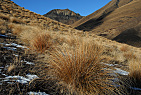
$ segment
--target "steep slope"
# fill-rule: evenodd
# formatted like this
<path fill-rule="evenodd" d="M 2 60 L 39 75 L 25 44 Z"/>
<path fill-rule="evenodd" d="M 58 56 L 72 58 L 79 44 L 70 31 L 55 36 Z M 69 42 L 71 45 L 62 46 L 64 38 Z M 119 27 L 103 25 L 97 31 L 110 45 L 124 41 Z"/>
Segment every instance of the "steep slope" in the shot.
<path fill-rule="evenodd" d="M 100 9 L 89 15 L 81 19 L 73 24 L 72 26 L 78 29 L 83 30 L 90 31 L 91 30 L 98 25 L 102 23 L 102 21 L 100 21 L 116 9 L 132 1 L 133 0 L 113 0 L 111 1 L 106 5 Z"/>
<path fill-rule="evenodd" d="M 43 29 L 55 31 L 69 31 L 69 29 L 72 30 L 74 29 L 70 27 L 72 26 L 67 25 L 51 19 L 42 15 L 34 13 L 35 12 L 29 11 L 29 10 L 19 6 L 12 1 L 10 0 L 1 0 L 0 7 L 0 18 L 10 22 L 13 23 L 17 24 L 21 24 L 33 26 L 37 26 L 42 28 Z"/>
<path fill-rule="evenodd" d="M 113 0 L 110 2 L 105 6 L 99 10 L 88 16 L 83 18 L 72 25 L 77 29 L 87 31 L 91 31 L 96 34 L 102 36 L 103 36 L 109 39 L 116 40 L 116 41 L 126 43 L 131 45 L 140 47 L 141 38 L 140 34 L 141 34 L 140 28 L 141 14 L 141 5 L 140 7 L 141 1 L 139 0 Z M 131 33 L 130 30 L 134 30 L 135 31 Z M 110 8 L 111 10 L 107 9 Z"/>
<path fill-rule="evenodd" d="M 52 10 L 49 12 L 43 15 L 46 17 L 48 17 L 54 20 L 61 22 L 65 24 L 69 24 L 68 25 L 72 24 L 82 18 L 83 17 L 79 14 L 72 11 L 68 9 L 56 9 Z"/>

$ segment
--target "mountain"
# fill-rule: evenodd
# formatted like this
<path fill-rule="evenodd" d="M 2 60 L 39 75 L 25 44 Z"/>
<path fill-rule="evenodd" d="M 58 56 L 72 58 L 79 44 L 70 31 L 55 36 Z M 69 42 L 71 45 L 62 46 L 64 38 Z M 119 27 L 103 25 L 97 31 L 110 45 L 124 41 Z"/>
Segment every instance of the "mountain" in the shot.
<path fill-rule="evenodd" d="M 52 19 L 63 23 L 66 24 L 70 25 L 79 20 L 83 17 L 84 16 L 82 16 L 79 14 L 72 11 L 68 9 L 55 9 L 53 10 L 52 10 L 46 14 L 43 15 L 46 17 L 48 17 Z"/>
<path fill-rule="evenodd" d="M 9 0 L 0 0 L 0 85 L 1 83 L 0 91 L 0 95 L 18 95 L 22 93 L 22 95 L 33 94 L 38 95 L 70 95 L 106 95 L 104 94 L 113 95 L 119 95 L 123 94 L 132 95 L 141 95 L 141 91 L 135 88 L 141 89 L 140 79 L 141 79 L 141 63 L 141 49 L 139 48 L 124 44 L 122 44 L 94 34 L 98 29 L 94 31 L 90 32 L 77 30 L 68 25 L 62 23 L 51 19 L 42 15 L 37 14 L 17 5 L 13 1 Z M 127 30 L 121 33 L 116 29 L 111 31 L 116 33 L 120 33 L 115 39 L 116 40 L 123 38 L 125 38 L 126 34 L 130 34 L 128 40 L 132 35 L 136 34 L 134 38 L 138 40 L 137 35 L 139 35 L 140 27 L 140 15 L 137 15 L 139 11 L 138 4 L 141 4 L 138 2 L 133 2 L 129 4 L 131 5 L 130 13 L 133 6 L 132 3 L 135 3 L 134 8 L 132 15 L 129 15 L 126 11 L 127 9 L 120 10 L 119 12 L 125 13 L 131 17 L 126 19 L 126 23 L 123 28 L 118 28 Z M 108 15 L 110 20 L 113 16 L 113 21 L 117 21 L 116 18 L 119 14 L 117 8 L 114 11 L 106 16 L 108 22 Z M 116 24 L 114 22 L 110 23 L 108 27 L 108 23 L 104 22 L 107 24 L 105 28 L 108 28 Z M 137 26 L 132 28 L 127 29 L 125 28 L 130 26 Z M 136 12 L 136 18 L 131 18 L 134 14 Z M 115 16 L 110 15 L 115 12 Z M 98 28 L 102 31 L 104 28 Z M 105 34 L 101 33 L 101 35 L 107 35 Z M 105 31 L 108 35 L 109 32 Z M 106 21 L 105 17 L 103 21 Z M 117 24 L 117 28 L 120 26 Z M 117 81 L 112 81 L 116 79 Z M 129 22 L 128 20 L 132 20 Z M 123 23 L 125 22 L 119 21 Z"/>
<path fill-rule="evenodd" d="M 77 29 L 91 32 L 98 35 L 103 36 L 109 39 L 115 40 L 119 42 L 124 43 L 135 46 L 140 47 L 141 47 L 141 10 L 141 0 L 113 0 L 106 5 L 100 9 L 93 13 L 81 19 L 73 24 L 72 25 L 73 27 Z"/>

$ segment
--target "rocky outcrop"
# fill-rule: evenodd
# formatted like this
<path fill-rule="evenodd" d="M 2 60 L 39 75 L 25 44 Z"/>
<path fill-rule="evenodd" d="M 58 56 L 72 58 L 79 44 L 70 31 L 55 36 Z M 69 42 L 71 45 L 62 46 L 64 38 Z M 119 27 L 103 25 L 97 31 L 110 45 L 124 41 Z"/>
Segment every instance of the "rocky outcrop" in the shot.
<path fill-rule="evenodd" d="M 82 18 L 83 17 L 79 14 L 72 11 L 68 9 L 61 9 L 63 10 L 59 9 L 56 9 L 52 10 L 46 14 L 44 16 L 48 17 L 54 20 L 61 22 L 65 24 L 69 24 L 68 25 L 72 24 L 78 20 Z"/>

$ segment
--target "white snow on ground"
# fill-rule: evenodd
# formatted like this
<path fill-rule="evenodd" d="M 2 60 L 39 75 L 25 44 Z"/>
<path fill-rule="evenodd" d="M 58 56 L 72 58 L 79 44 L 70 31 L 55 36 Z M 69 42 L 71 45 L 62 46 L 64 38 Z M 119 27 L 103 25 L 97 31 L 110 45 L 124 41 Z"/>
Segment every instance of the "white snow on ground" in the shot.
<path fill-rule="evenodd" d="M 122 70 L 119 68 L 114 68 L 117 70 L 114 70 L 114 73 L 117 73 L 121 75 L 128 75 L 129 73 L 129 72 Z"/>
<path fill-rule="evenodd" d="M 100 63 L 108 66 L 114 66 L 112 67 L 117 66 L 123 66 L 119 64 L 110 64 L 102 62 Z"/>
<path fill-rule="evenodd" d="M 109 66 L 115 66 L 113 64 L 109 64 L 101 62 L 101 64 L 103 64 Z"/>
<path fill-rule="evenodd" d="M 30 62 L 23 60 L 21 60 L 21 62 L 24 62 L 29 65 L 36 65 L 32 62 Z"/>
<path fill-rule="evenodd" d="M 10 46 L 10 47 L 14 46 L 13 47 L 25 49 L 25 48 L 28 49 L 30 49 L 25 46 L 20 45 L 15 43 L 6 44 L 4 43 L 0 43 L 1 45 L 5 45 L 6 47 Z"/>
<path fill-rule="evenodd" d="M 109 69 L 108 70 L 112 71 L 112 72 L 117 73 L 121 75 L 128 75 L 130 73 L 119 68 L 115 68 L 115 70 Z M 114 68 L 115 65 L 119 65 L 117 64 L 109 64 L 101 62 L 101 64 L 103 64 L 109 66 L 113 66 Z M 108 68 L 103 68 L 106 69 Z M 113 73 L 111 74 L 114 75 Z"/>
<path fill-rule="evenodd" d="M 35 64 L 31 62 L 27 62 L 26 60 L 26 64 L 32 65 L 36 65 Z"/>
<path fill-rule="evenodd" d="M 13 83 L 15 81 L 21 83 L 21 84 L 25 84 L 28 83 L 31 80 L 36 78 L 39 78 L 37 75 L 31 75 L 31 74 L 27 74 L 26 77 L 23 77 L 23 76 L 18 76 L 18 75 L 17 76 L 7 76 L 5 78 L 3 78 L 3 81 L 6 81 L 10 83 L 12 81 Z M 9 81 L 11 81 L 9 82 Z"/>
<path fill-rule="evenodd" d="M 16 51 L 18 49 L 14 47 L 2 47 L 8 50 Z"/>
<path fill-rule="evenodd" d="M 7 46 L 14 46 L 18 48 L 23 48 L 23 49 L 28 47 L 20 45 L 19 45 L 15 43 L 11 43 L 9 44 L 4 44 Z"/>
<path fill-rule="evenodd" d="M 36 78 L 40 78 L 36 75 L 26 74 L 28 75 L 26 75 L 29 80 L 35 79 Z"/>
<path fill-rule="evenodd" d="M 13 56 L 18 57 L 20 55 L 14 54 L 13 55 Z"/>
<path fill-rule="evenodd" d="M 50 95 L 45 93 L 46 92 L 30 92 L 32 91 L 28 92 L 28 95 Z"/>

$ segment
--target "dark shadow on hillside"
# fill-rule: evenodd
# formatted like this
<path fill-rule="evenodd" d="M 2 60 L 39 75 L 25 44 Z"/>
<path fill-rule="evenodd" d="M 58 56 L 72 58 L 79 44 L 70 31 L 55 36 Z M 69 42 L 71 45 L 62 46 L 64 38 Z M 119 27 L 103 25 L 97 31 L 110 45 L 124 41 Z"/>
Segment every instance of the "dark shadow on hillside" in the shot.
<path fill-rule="evenodd" d="M 138 35 L 139 32 L 137 31 L 133 28 L 129 29 L 128 29 L 124 31 L 113 39 L 111 39 L 121 43 L 125 43 L 131 45 L 133 45 L 133 47 L 135 43 L 141 43 L 141 37 L 139 36 Z M 141 47 L 140 45 L 139 47 Z"/>
<path fill-rule="evenodd" d="M 103 19 L 113 11 L 111 11 L 107 13 L 104 12 L 99 18 L 94 18 L 88 21 L 81 25 L 75 28 L 79 30 L 90 31 L 96 27 L 100 25 L 104 22 Z"/>

